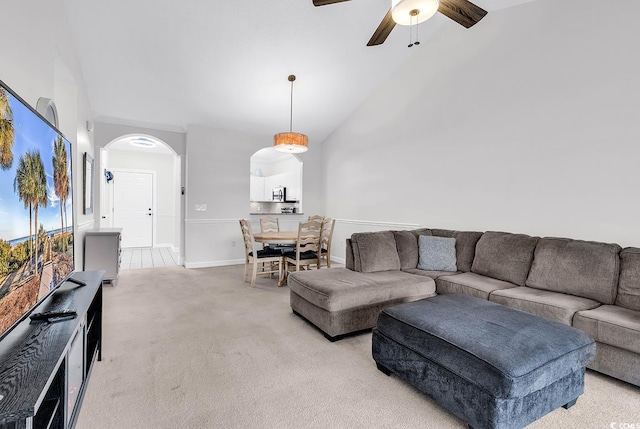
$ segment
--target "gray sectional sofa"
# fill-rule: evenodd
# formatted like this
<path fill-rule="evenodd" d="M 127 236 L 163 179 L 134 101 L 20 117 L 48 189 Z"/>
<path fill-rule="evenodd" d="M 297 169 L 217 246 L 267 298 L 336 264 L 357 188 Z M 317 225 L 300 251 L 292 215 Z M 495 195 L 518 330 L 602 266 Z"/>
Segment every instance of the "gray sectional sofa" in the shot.
<path fill-rule="evenodd" d="M 374 327 L 380 310 L 396 303 L 416 300 L 439 294 L 465 294 L 485 299 L 569 325 L 588 333 L 596 342 L 596 357 L 587 367 L 636 385 L 640 387 L 640 248 L 622 248 L 617 244 L 548 237 L 543 238 L 504 232 L 477 232 L 434 229 L 420 229 L 411 231 L 386 231 L 354 234 L 347 241 L 346 267 L 291 273 L 288 281 L 293 311 L 310 321 L 324 332 L 328 338 L 334 340 L 346 334 Z M 455 270 L 422 270 L 419 236 L 442 237 L 455 240 Z"/>

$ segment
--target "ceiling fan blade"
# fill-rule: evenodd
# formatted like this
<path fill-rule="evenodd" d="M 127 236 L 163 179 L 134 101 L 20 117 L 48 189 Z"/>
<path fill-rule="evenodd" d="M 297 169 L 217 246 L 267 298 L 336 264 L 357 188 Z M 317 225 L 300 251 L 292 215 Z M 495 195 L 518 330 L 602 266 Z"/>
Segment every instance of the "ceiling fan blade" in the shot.
<path fill-rule="evenodd" d="M 438 11 L 453 20 L 467 28 L 469 28 L 481 20 L 488 12 L 467 0 L 440 0 L 439 8 Z"/>
<path fill-rule="evenodd" d="M 315 6 L 322 6 L 337 3 L 346 1 L 350 1 L 348 0 L 313 0 L 314 7 Z"/>
<path fill-rule="evenodd" d="M 382 44 L 386 39 L 395 26 L 396 24 L 392 17 L 392 11 L 390 8 L 389 10 L 367 44 L 367 46 L 373 46 Z"/>

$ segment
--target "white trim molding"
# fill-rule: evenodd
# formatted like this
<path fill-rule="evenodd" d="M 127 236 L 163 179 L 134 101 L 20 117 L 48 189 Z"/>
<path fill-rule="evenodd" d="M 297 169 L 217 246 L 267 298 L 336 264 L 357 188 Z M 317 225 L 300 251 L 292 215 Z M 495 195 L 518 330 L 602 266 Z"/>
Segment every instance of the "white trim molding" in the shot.
<path fill-rule="evenodd" d="M 367 226 L 382 227 L 391 229 L 392 228 L 400 228 L 404 229 L 419 228 L 420 224 L 408 223 L 391 222 L 377 221 L 357 220 L 347 219 L 336 219 L 336 223 L 360 225 Z"/>
<path fill-rule="evenodd" d="M 184 220 L 185 224 L 209 224 L 230 223 L 238 223 L 240 218 L 235 218 L 237 219 L 186 219 Z"/>
<path fill-rule="evenodd" d="M 92 228 L 95 224 L 95 222 L 94 220 L 90 220 L 88 221 L 80 223 L 77 223 L 76 226 L 79 231 Z"/>

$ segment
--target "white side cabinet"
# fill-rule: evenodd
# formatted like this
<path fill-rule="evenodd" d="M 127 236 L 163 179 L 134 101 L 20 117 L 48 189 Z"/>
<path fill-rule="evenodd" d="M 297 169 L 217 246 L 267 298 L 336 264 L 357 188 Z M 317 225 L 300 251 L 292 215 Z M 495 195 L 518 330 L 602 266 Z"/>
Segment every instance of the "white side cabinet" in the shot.
<path fill-rule="evenodd" d="M 252 176 L 250 178 L 250 201 L 265 201 L 265 182 L 264 177 Z"/>
<path fill-rule="evenodd" d="M 105 270 L 104 280 L 111 282 L 117 279 L 120 265 L 121 241 L 122 228 L 100 228 L 98 229 L 90 230 L 85 233 L 84 242 L 84 271 L 97 270 Z"/>

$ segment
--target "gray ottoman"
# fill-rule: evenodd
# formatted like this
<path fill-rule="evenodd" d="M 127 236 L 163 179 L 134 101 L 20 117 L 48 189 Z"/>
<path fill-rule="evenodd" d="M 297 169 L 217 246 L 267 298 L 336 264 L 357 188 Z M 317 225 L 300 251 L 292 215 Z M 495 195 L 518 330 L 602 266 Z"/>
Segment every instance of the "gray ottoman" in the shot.
<path fill-rule="evenodd" d="M 388 375 L 394 373 L 431 397 L 438 403 L 475 428 L 512 428 L 523 427 L 561 406 L 570 407 L 584 391 L 585 366 L 595 356 L 595 342 L 587 334 L 568 326 L 491 302 L 465 295 L 449 294 L 392 306 L 382 311 L 373 332 L 372 352 L 379 369 Z"/>

